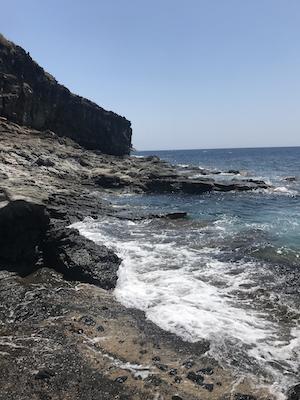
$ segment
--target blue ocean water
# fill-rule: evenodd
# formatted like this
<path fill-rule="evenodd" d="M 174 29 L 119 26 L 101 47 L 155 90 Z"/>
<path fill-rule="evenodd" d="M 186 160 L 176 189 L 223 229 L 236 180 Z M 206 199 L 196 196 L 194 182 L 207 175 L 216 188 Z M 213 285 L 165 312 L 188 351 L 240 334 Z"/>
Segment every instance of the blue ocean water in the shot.
<path fill-rule="evenodd" d="M 196 341 L 202 338 L 208 339 L 211 344 L 210 354 L 225 367 L 252 380 L 254 387 L 266 386 L 277 398 L 284 399 L 288 388 L 300 382 L 300 167 L 300 147 L 285 148 L 226 149 L 208 150 L 189 150 L 133 153 L 137 156 L 155 154 L 175 165 L 191 165 L 222 172 L 212 176 L 215 180 L 249 178 L 263 180 L 270 184 L 270 189 L 247 192 L 208 193 L 201 195 L 171 194 L 150 195 L 134 194 L 115 195 L 99 193 L 115 204 L 116 210 L 120 207 L 142 212 L 188 211 L 188 219 L 175 221 L 157 220 L 130 221 L 107 217 L 97 220 L 88 219 L 76 225 L 80 232 L 95 241 L 113 248 L 123 260 L 115 293 L 117 297 L 124 305 L 144 310 L 148 318 L 164 329 L 171 331 L 189 341 Z M 227 173 L 230 170 L 239 170 L 240 174 Z"/>

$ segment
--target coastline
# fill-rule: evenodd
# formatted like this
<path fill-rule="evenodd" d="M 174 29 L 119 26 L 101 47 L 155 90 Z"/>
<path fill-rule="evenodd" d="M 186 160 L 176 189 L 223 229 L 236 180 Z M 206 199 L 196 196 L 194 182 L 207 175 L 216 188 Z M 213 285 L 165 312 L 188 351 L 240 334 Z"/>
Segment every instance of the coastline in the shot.
<path fill-rule="evenodd" d="M 205 354 L 210 345 L 206 341 L 194 343 L 184 342 L 176 336 L 163 331 L 145 319 L 141 311 L 126 308 L 116 301 L 113 292 L 120 260 L 116 258 L 106 249 L 101 249 L 101 257 L 94 253 L 94 245 L 73 232 L 67 233 L 66 227 L 89 216 L 114 215 L 115 211 L 108 202 L 93 195 L 95 190 L 110 190 L 124 192 L 193 190 L 201 193 L 206 190 L 250 190 L 256 185 L 265 185 L 250 180 L 217 187 L 203 178 L 190 181 L 184 173 L 175 171 L 171 165 L 155 157 L 139 159 L 128 156 L 122 157 L 108 156 L 97 151 L 86 150 L 70 139 L 58 137 L 51 131 L 42 132 L 2 120 L 0 124 L 1 152 L 1 221 L 7 223 L 1 232 L 2 246 L 10 249 L 1 260 L 1 329 L 0 356 L 1 386 L 0 399 L 113 399 L 232 399 L 273 399 L 271 395 L 262 389 L 251 387 L 250 382 L 225 370 Z M 146 217 L 171 218 L 164 215 Z M 98 270 L 89 268 L 94 263 Z"/>
<path fill-rule="evenodd" d="M 11 273 L 1 271 L 1 291 L 8 299 L 2 303 L 14 314 L 9 321 L 2 317 L 1 336 L 1 386 L 0 399 L 38 399 L 42 398 L 61 399 L 181 399 L 272 399 L 266 391 L 253 388 L 243 377 L 235 376 L 220 367 L 217 362 L 204 354 L 208 346 L 206 342 L 194 343 L 184 342 L 174 335 L 164 332 L 145 319 L 142 312 L 125 308 L 115 300 L 113 293 L 89 284 L 71 283 L 64 280 L 55 271 L 44 268 L 26 278 L 20 278 Z M 23 297 L 28 300 L 25 306 Z"/>

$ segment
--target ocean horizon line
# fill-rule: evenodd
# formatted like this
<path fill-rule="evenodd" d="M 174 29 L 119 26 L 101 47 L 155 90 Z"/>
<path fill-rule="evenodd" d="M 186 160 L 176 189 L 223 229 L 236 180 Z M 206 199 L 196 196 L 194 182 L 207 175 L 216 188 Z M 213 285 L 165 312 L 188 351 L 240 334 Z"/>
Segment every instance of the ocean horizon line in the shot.
<path fill-rule="evenodd" d="M 158 152 L 175 151 L 173 152 L 180 151 L 199 151 L 220 150 L 241 150 L 262 149 L 281 149 L 296 148 L 300 148 L 300 145 L 296 146 L 263 146 L 243 147 L 230 147 L 210 148 L 197 148 L 177 149 L 160 149 L 140 150 L 135 149 L 130 152 L 131 153 L 146 152 Z"/>

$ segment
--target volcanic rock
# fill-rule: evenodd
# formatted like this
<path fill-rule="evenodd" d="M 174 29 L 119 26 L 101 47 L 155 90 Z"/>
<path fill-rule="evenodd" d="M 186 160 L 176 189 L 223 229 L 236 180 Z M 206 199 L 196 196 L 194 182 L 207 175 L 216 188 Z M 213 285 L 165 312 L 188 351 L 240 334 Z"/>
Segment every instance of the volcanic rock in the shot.
<path fill-rule="evenodd" d="M 26 125 L 41 130 L 51 130 L 60 136 L 67 136 L 89 149 L 98 149 L 107 154 L 122 155 L 130 153 L 132 131 L 130 122 L 124 118 L 110 111 L 105 110 L 89 100 L 73 94 L 65 87 L 59 84 L 53 76 L 46 72 L 30 57 L 29 53 L 0 35 L 0 115 L 20 125 Z"/>
<path fill-rule="evenodd" d="M 10 201 L 5 207 L 0 208 L 0 264 L 5 265 L 6 269 L 17 272 L 22 276 L 28 275 L 41 266 L 37 265 L 42 255 L 42 243 L 46 232 L 49 227 L 49 217 L 46 212 L 44 206 L 37 204 L 30 203 L 24 200 Z"/>
<path fill-rule="evenodd" d="M 117 280 L 117 271 L 121 261 L 113 252 L 104 246 L 100 246 L 80 235 L 76 229 L 61 228 L 61 229 L 48 230 L 44 244 L 44 263 L 62 274 L 67 279 L 96 284 L 106 289 L 114 288 Z"/>

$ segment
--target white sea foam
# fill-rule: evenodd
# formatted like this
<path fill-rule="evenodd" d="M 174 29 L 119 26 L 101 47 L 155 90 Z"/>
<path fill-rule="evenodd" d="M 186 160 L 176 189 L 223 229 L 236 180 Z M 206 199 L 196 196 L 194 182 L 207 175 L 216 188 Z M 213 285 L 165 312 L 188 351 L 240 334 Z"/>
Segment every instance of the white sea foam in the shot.
<path fill-rule="evenodd" d="M 208 339 L 211 343 L 211 354 L 224 364 L 237 369 L 241 366 L 246 373 L 255 380 L 257 385 L 271 385 L 278 395 L 282 389 L 293 382 L 300 360 L 300 329 L 295 323 L 283 324 L 269 317 L 262 307 L 258 307 L 250 299 L 260 287 L 260 279 L 267 277 L 262 265 L 257 265 L 254 261 L 246 263 L 242 259 L 240 262 L 220 261 L 215 256 L 221 252 L 218 246 L 205 245 L 205 238 L 201 232 L 181 232 L 174 230 L 168 231 L 160 226 L 163 222 L 149 220 L 135 222 L 104 218 L 98 221 L 87 219 L 83 222 L 74 224 L 77 229 L 88 238 L 112 248 L 123 260 L 118 272 L 118 279 L 115 295 L 124 305 L 144 310 L 148 318 L 162 328 L 175 333 L 187 341 L 196 341 L 202 338 Z M 222 228 L 223 221 L 214 224 Z M 238 295 L 244 295 L 244 300 L 239 299 Z"/>
<path fill-rule="evenodd" d="M 297 196 L 298 194 L 298 192 L 296 191 L 283 186 L 279 187 L 277 187 L 273 190 L 275 193 L 288 195 L 291 196 Z"/>
<path fill-rule="evenodd" d="M 140 377 L 141 379 L 145 379 L 149 376 L 151 368 L 153 368 L 153 367 L 140 364 L 133 364 L 129 362 L 125 363 L 120 360 L 105 353 L 104 351 L 97 347 L 94 347 L 94 345 L 101 341 L 104 341 L 110 338 L 108 337 L 94 338 L 92 339 L 87 336 L 84 334 L 82 335 L 85 339 L 84 343 L 93 345 L 92 346 L 92 350 L 96 353 L 100 354 L 104 357 L 110 360 L 111 363 L 117 367 L 122 369 L 131 371 L 135 377 Z"/>

